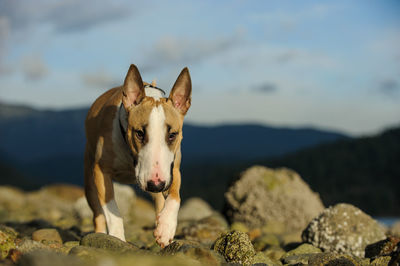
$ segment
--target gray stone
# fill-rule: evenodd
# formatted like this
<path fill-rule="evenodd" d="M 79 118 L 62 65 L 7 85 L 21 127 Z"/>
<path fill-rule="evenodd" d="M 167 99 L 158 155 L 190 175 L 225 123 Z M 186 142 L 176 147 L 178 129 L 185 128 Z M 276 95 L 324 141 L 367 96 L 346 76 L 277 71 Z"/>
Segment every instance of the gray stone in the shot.
<path fill-rule="evenodd" d="M 366 246 L 386 238 L 385 231 L 381 225 L 376 221 L 356 207 L 349 204 L 337 204 L 338 205 L 325 209 L 321 215 L 312 220 L 302 234 L 303 241 L 310 243 L 314 246 L 321 248 L 323 251 L 334 252 L 341 254 L 351 254 L 360 257 L 364 257 L 364 251 Z"/>
<path fill-rule="evenodd" d="M 317 193 L 314 193 L 298 174 L 291 170 L 284 168 L 276 169 L 276 170 L 260 166 L 253 166 L 242 173 L 240 178 L 229 188 L 225 195 L 227 205 L 226 214 L 231 223 L 236 222 L 243 222 L 250 228 L 261 228 L 270 223 L 284 225 L 284 231 L 300 231 L 316 216 L 324 209 L 324 207 Z"/>

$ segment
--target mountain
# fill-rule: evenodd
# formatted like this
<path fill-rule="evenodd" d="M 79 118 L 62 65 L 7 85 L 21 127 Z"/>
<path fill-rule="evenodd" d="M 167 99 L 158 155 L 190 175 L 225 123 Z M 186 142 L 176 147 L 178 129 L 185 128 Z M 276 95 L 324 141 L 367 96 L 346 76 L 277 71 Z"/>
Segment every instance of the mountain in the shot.
<path fill-rule="evenodd" d="M 330 205 L 340 202 L 348 202 L 357 206 L 371 215 L 382 216 L 400 216 L 400 195 L 399 191 L 400 185 L 400 126 L 374 136 L 355 139 L 344 139 L 331 143 L 324 144 L 306 149 L 274 159 L 266 159 L 259 162 L 273 167 L 288 167 L 296 170 L 311 187 L 315 191 L 319 192 L 324 203 Z"/>
<path fill-rule="evenodd" d="M 0 104 L 0 149 L 6 154 L 8 159 L 25 174 L 42 180 L 46 182 L 59 182 L 82 183 L 83 169 L 83 155 L 85 142 L 84 127 L 84 121 L 88 108 L 59 111 L 47 110 L 43 111 L 24 106 L 19 106 Z M 208 161 L 213 162 L 233 162 L 253 160 L 259 158 L 286 154 L 307 147 L 348 137 L 339 133 L 313 129 L 301 129 L 277 128 L 255 125 L 227 125 L 210 127 L 193 125 L 186 123 L 184 127 L 184 140 L 182 146 L 182 151 L 184 155 L 183 164 L 187 165 L 193 163 L 197 164 Z"/>

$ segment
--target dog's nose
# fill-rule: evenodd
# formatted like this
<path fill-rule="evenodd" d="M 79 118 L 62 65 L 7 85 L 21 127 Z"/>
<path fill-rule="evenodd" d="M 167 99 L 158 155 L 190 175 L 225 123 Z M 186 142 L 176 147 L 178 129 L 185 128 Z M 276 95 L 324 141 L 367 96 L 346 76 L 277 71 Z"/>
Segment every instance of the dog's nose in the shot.
<path fill-rule="evenodd" d="M 151 180 L 147 182 L 147 186 L 146 190 L 150 192 L 159 192 L 163 191 L 163 190 L 165 186 L 165 181 L 158 182 L 157 184 L 152 180 Z"/>

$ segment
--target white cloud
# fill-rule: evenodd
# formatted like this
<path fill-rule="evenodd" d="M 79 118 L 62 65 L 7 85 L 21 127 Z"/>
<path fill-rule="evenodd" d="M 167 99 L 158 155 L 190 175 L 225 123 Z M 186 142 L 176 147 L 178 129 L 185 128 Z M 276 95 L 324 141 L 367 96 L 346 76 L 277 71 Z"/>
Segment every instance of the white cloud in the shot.
<path fill-rule="evenodd" d="M 83 83 L 85 86 L 104 90 L 104 89 L 108 89 L 116 86 L 121 85 L 121 81 L 117 79 L 104 69 L 98 69 L 92 72 L 88 72 L 81 75 L 81 79 Z"/>
<path fill-rule="evenodd" d="M 147 62 L 143 64 L 143 71 L 155 69 L 159 67 L 163 67 L 184 62 L 186 64 L 195 62 L 196 63 L 214 55 L 223 53 L 239 44 L 243 41 L 244 33 L 241 29 L 230 35 L 222 36 L 212 39 L 205 39 L 183 38 L 172 36 L 165 36 L 160 38 L 147 53 L 145 57 Z"/>
<path fill-rule="evenodd" d="M 11 29 L 18 30 L 29 28 L 38 23 L 48 23 L 52 25 L 56 31 L 62 32 L 71 31 L 79 31 L 88 29 L 102 23 L 120 19 L 130 15 L 132 5 L 128 2 L 99 0 L 101 1 L 87 0 L 89 1 L 71 0 L 52 1 L 50 0 L 5 0 L 0 3 L 0 15 L 9 18 Z"/>
<path fill-rule="evenodd" d="M 42 57 L 38 55 L 31 55 L 23 58 L 21 63 L 22 69 L 22 71 L 26 79 L 32 81 L 40 80 L 44 78 L 49 72 L 48 68 Z"/>

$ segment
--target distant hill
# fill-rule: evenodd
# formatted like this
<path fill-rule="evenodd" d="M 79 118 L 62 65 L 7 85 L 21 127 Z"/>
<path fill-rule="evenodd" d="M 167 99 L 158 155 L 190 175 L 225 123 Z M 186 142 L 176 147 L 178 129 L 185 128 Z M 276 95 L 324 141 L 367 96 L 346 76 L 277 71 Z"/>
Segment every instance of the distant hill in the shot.
<path fill-rule="evenodd" d="M 24 106 L 17 106 L 0 104 L 0 150 L 4 151 L 10 161 L 24 173 L 44 182 L 66 182 L 82 184 L 83 174 L 83 154 L 85 142 L 84 127 L 84 121 L 88 108 L 59 111 L 42 111 Z M 322 143 L 330 142 L 349 137 L 339 133 L 307 128 L 303 129 L 277 128 L 255 125 L 227 125 L 210 127 L 193 125 L 186 123 L 184 127 L 184 140 L 182 145 L 183 159 L 183 165 L 200 164 L 204 162 L 236 162 L 254 160 L 260 158 L 282 155 Z"/>
<path fill-rule="evenodd" d="M 333 143 L 323 144 L 316 147 L 308 148 L 273 160 L 267 159 L 260 163 L 275 167 L 284 166 L 296 170 L 311 186 L 313 190 L 319 192 L 325 204 L 329 205 L 341 202 L 349 202 L 359 207 L 371 215 L 383 216 L 394 215 L 400 217 L 400 126 L 386 131 L 376 136 L 354 139 L 340 140 Z"/>

